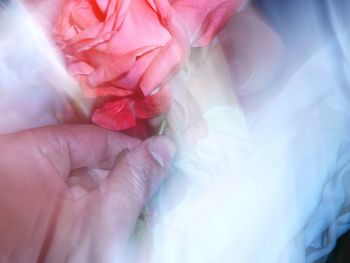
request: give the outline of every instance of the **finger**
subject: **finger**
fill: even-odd
[[[143,208],[150,199],[158,187],[171,165],[175,152],[174,144],[167,138],[163,136],[155,137],[149,139],[126,154],[116,165],[110,174],[97,191],[91,192],[89,195],[91,202],[97,204],[98,217],[104,223],[99,225],[103,228],[96,231],[105,237],[104,242],[99,242],[101,248],[97,250],[106,252],[107,247],[113,244],[121,244],[130,237],[137,219]],[[116,251],[114,246],[110,251]],[[112,225],[114,231],[110,230]],[[96,203],[96,199],[101,201]]]
[[[141,142],[137,139],[133,138],[120,133],[113,132],[93,125],[61,125],[59,126],[51,126],[20,132],[10,136],[17,142],[21,137],[24,143],[20,143],[20,147],[24,147],[34,156],[38,156],[38,160],[50,161],[62,176],[68,176],[71,170],[83,167],[107,169],[112,169],[116,157],[122,150],[127,148],[132,149]]]

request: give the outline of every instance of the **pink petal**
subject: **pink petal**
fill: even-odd
[[[109,43],[109,50],[113,50],[117,53],[127,53],[145,46],[164,46],[170,39],[170,35],[168,30],[160,23],[159,16],[146,2],[145,0],[134,0],[131,5],[123,23],[123,25],[119,30],[115,30],[113,37]]]
[[[207,1],[199,0],[176,0],[172,2],[173,7],[174,7],[189,31],[191,36],[191,42],[193,46],[204,46],[210,43],[213,38],[217,33],[224,25],[230,17],[237,9],[243,0],[205,0]]]
[[[156,8],[163,24],[167,28],[171,34],[172,38],[162,49],[155,59],[152,62],[140,80],[140,88],[145,96],[149,95],[155,88],[167,82],[170,78],[174,76],[187,59],[190,52],[189,40],[185,28],[175,10],[169,3],[168,1],[160,0],[148,0],[149,3]]]
[[[176,39],[173,39],[164,47],[162,49],[146,70],[141,79],[139,84],[142,91],[145,96],[149,95],[153,90],[159,86],[164,84],[170,80],[178,71],[187,59],[189,52],[189,47],[181,45]]]
[[[74,10],[73,11],[71,15],[73,20],[80,28],[84,29],[95,25],[100,22],[97,18],[95,14],[90,5],[82,5],[82,6]]]
[[[161,50],[161,46],[151,50],[138,57],[137,57],[135,65],[131,68],[129,72],[122,77],[113,81],[113,84],[126,89],[130,89],[134,90],[138,84],[145,71],[146,71],[148,67]]]
[[[156,47],[150,46],[148,47],[144,47],[124,55],[116,55],[108,54],[96,51],[86,52],[86,56],[91,58],[88,60],[93,60],[95,55],[97,64],[101,65],[89,76],[89,81],[92,86],[95,87],[107,82],[118,79],[123,75],[133,69],[136,63],[137,58],[141,57],[151,51]],[[134,89],[134,85],[133,87],[127,86],[124,88]],[[128,76],[131,77],[138,77],[136,76]]]
[[[162,114],[169,111],[171,107],[172,97],[170,88],[167,86],[165,86],[157,93],[151,96],[147,96],[146,98],[141,101],[136,101],[135,104],[135,109],[134,107],[135,114],[138,119],[146,119],[153,118]]]
[[[106,14],[107,10],[107,8],[109,4],[110,1],[108,0],[96,0],[96,2],[100,10],[103,14]]]
[[[117,57],[111,58],[111,61],[107,61],[90,75],[88,79],[90,84],[94,87],[96,87],[102,84],[110,81],[119,77],[123,74],[129,71],[134,65],[136,60],[135,57],[121,56],[122,57]]]
[[[124,97],[129,96],[133,94],[133,92],[134,91],[121,88],[114,86],[104,86],[92,88],[87,79],[87,76],[82,75],[78,76],[75,77],[78,81],[85,96],[91,98],[101,97],[108,96]]]
[[[94,70],[94,68],[87,63],[85,62],[78,62],[76,63],[70,64],[68,67],[69,72],[73,75],[87,75],[91,74]]]
[[[135,126],[136,120],[132,108],[132,101],[129,99],[120,100],[107,103],[102,107],[95,110],[92,117],[92,121],[99,126],[117,131],[128,129]]]

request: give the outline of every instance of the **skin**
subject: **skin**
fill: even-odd
[[[0,136],[0,147],[2,151],[0,162],[0,262],[120,262],[124,249],[142,210],[153,194],[170,167],[175,151],[173,143],[164,136],[154,137],[142,142],[136,139],[91,125],[65,125],[40,128]],[[75,198],[69,183],[72,178],[72,171],[80,167],[97,168],[109,170],[108,176],[79,198]],[[85,180],[90,176],[85,175]]]

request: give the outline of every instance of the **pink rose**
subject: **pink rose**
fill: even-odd
[[[192,46],[196,47],[208,45],[239,5],[241,0],[132,0],[64,0],[62,11],[55,24],[54,31],[55,40],[64,53],[69,70],[79,82],[86,96],[95,98],[102,97],[109,101],[101,107],[95,110],[92,117],[93,122],[101,126],[115,130],[124,130],[135,126],[138,119],[149,119],[157,116],[169,110],[171,105],[171,91],[166,84],[187,60]]]

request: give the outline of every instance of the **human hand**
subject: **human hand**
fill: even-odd
[[[165,137],[154,137],[143,142],[127,136],[90,125],[73,125],[69,126],[54,126],[36,129],[0,136],[0,145],[3,154],[0,163],[0,262],[119,262],[126,244],[132,232],[136,221],[142,209],[151,197],[170,166],[175,151],[172,143]],[[76,200],[67,184],[72,170],[82,167],[98,168],[111,170],[106,179],[99,183],[98,187]],[[124,156],[116,158],[124,149],[131,149]]]

